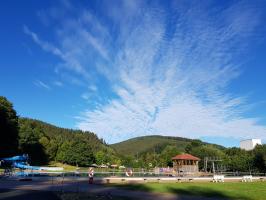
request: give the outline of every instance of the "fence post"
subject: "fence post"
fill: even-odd
[[[53,175],[51,176],[52,180],[52,191],[54,191],[53,180]]]
[[[64,191],[64,187],[63,189],[64,185],[64,171],[62,174],[61,188],[61,190],[62,194]]]

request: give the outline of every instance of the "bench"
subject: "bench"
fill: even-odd
[[[177,182],[181,182],[183,180],[181,178],[177,178]]]
[[[214,174],[213,179],[212,181],[217,183],[218,182],[224,182],[224,175],[215,175]]]
[[[266,178],[261,177],[261,178],[258,179],[263,182]]]
[[[246,175],[248,176],[243,176],[242,178],[242,182],[252,182],[253,181],[252,178],[253,180],[252,175]]]

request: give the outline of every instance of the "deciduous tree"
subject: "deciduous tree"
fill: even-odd
[[[12,156],[16,154],[17,153],[18,145],[18,117],[15,110],[14,111],[12,103],[8,101],[5,97],[1,96],[0,97],[0,157]]]

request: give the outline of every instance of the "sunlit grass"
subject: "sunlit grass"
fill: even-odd
[[[62,167],[65,169],[63,170],[67,172],[70,171],[76,171],[77,167],[75,166],[70,165],[61,163],[59,162],[50,162],[48,166],[51,167]]]

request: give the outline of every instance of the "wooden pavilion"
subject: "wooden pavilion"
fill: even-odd
[[[176,155],[176,156],[172,158],[173,164],[173,169],[180,175],[191,175],[195,174],[199,172],[198,162],[200,161],[200,158],[194,156],[189,154],[179,154],[181,155]]]

